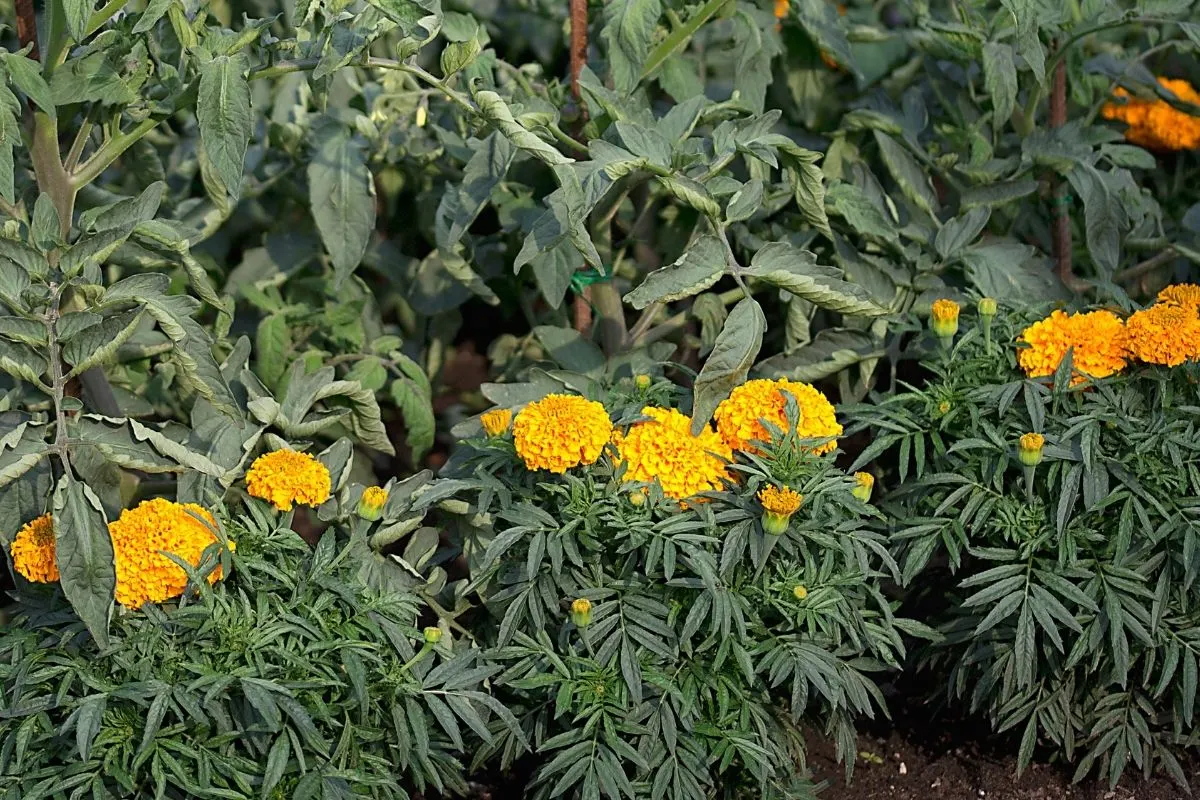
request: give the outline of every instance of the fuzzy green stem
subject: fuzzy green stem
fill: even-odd
[[[127,132],[119,134],[110,139],[95,152],[87,161],[82,164],[68,177],[74,191],[89,184],[97,178],[126,151],[158,125],[158,120],[147,118]]]

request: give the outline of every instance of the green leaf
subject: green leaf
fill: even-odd
[[[677,199],[712,219],[719,219],[721,212],[720,206],[703,184],[683,175],[670,175],[668,176],[657,176],[657,181],[672,195]]]
[[[25,344],[0,340],[0,370],[49,391],[41,379],[49,367],[48,361],[37,351]]]
[[[419,463],[432,447],[435,439],[436,421],[432,406],[432,393],[429,381],[423,370],[412,360],[402,354],[395,360],[404,376],[392,382],[390,389],[391,394],[404,419],[406,430],[406,441],[410,449],[413,463]]]
[[[65,473],[58,481],[53,500],[53,513],[56,538],[56,553],[62,590],[100,648],[108,647],[108,626],[112,611],[115,588],[115,574],[113,550],[106,519],[100,502],[92,489]]]
[[[1102,175],[1091,165],[1080,163],[1066,175],[1076,193],[1081,197],[1084,205],[1085,231],[1088,250],[1098,267],[1110,276],[1118,269],[1120,258],[1120,233],[1123,226],[1113,203],[1117,200],[1110,193]]]
[[[606,363],[604,355],[596,345],[571,328],[565,328],[557,326],[538,326],[533,329],[534,334],[545,348],[551,359],[564,369],[581,374],[598,373],[603,370]]]
[[[42,458],[48,455],[41,428],[23,423],[5,436],[0,451],[0,487],[5,487],[23,476],[40,463]]]
[[[138,100],[137,82],[120,74],[103,51],[98,51],[79,58],[70,59],[55,70],[50,82],[50,87],[55,104],[59,106],[78,103],[93,102],[108,106],[131,104]]]
[[[761,348],[763,335],[766,329],[766,320],[761,308],[753,298],[744,298],[732,310],[709,356],[695,381],[693,393],[692,432],[697,435],[708,423],[720,402],[726,398],[733,389],[744,381]]]
[[[94,742],[102,727],[104,714],[107,706],[107,694],[93,694],[84,699],[72,715],[76,731],[76,747],[80,759],[86,762],[90,757]]]
[[[314,153],[307,170],[311,210],[334,269],[334,285],[339,286],[361,262],[375,226],[376,207],[373,184],[362,143],[343,126],[331,121],[316,128]]]
[[[640,310],[655,302],[670,303],[703,292],[718,282],[724,274],[726,267],[724,247],[714,235],[703,235],[672,264],[652,272],[633,290],[624,296],[624,300],[634,308]]]
[[[9,316],[2,316],[0,320],[0,337],[37,347],[44,347],[47,343],[46,326],[40,322],[21,317]]]
[[[60,217],[51,197],[43,192],[38,197],[35,203],[30,229],[30,238],[33,244],[43,253],[48,253],[61,243],[63,234],[60,224]]]
[[[661,0],[608,0],[603,7],[603,25],[600,35],[606,46],[610,73],[614,89],[621,94],[630,94],[638,84],[642,67],[648,57],[658,20],[662,13]]]
[[[826,328],[818,333],[810,343],[790,353],[777,355],[760,362],[754,369],[754,374],[772,378],[785,377],[795,381],[814,382],[830,377],[855,364],[884,356],[885,350],[871,335],[863,331],[837,328]]]
[[[1033,0],[1001,0],[1001,5],[1010,11],[1013,16],[1016,27],[1017,51],[1033,72],[1039,84],[1044,83],[1046,78],[1045,65],[1045,51],[1039,37],[1038,16],[1040,12]]]
[[[468,143],[474,150],[464,169],[460,181],[448,181],[442,196],[435,219],[435,234],[438,249],[449,250],[460,241],[467,230],[486,206],[494,189],[503,181],[513,160],[515,150],[509,139],[499,133],[494,132],[481,141],[472,140]]]
[[[960,205],[965,210],[975,207],[982,206],[993,207],[1007,204],[1032,194],[1037,191],[1039,185],[1037,180],[1030,178],[1025,178],[970,188],[962,193]]]
[[[74,433],[80,441],[95,448],[105,460],[129,469],[134,469],[153,474],[179,472],[184,469],[179,463],[158,452],[148,443],[135,439],[132,431],[126,420],[115,420],[92,415],[85,415],[76,419],[73,425]]]
[[[236,200],[240,195],[245,158],[252,129],[249,88],[245,75],[247,64],[242,55],[221,55],[201,66],[196,112],[203,151],[221,185],[208,188],[211,195],[228,195]]]
[[[150,0],[145,9],[140,16],[132,31],[135,34],[145,33],[151,30],[157,23],[178,0]]]
[[[106,261],[128,238],[131,230],[127,229],[112,229],[81,237],[62,254],[58,268],[68,277],[77,276],[90,266],[98,265]]]
[[[726,221],[732,223],[747,220],[761,207],[764,193],[764,186],[761,180],[755,179],[748,182],[731,197],[726,209]]]
[[[967,275],[981,294],[1019,306],[1034,303],[1041,303],[1064,296],[1064,288],[1050,270],[1048,262],[1031,247],[1012,240],[998,239],[972,246],[963,251],[959,258],[966,268]]]
[[[484,119],[516,146],[551,166],[570,164],[573,160],[564,156],[553,147],[522,126],[515,120],[509,107],[499,95],[492,91],[478,91],[474,98]]]
[[[773,138],[769,141],[779,148],[789,182],[791,183],[797,205],[807,222],[831,240],[832,235],[825,207],[826,190],[823,173],[818,165],[820,154],[797,146],[785,137],[779,137],[779,141]]]
[[[50,88],[42,76],[41,67],[38,63],[22,55],[14,53],[0,53],[0,57],[14,86],[28,96],[30,100],[52,118],[56,118],[56,109]]]
[[[934,244],[936,252],[943,260],[947,260],[958,254],[962,249],[971,244],[982,231],[989,219],[991,213],[989,208],[973,208],[965,213],[945,223],[937,233]]]
[[[62,350],[64,360],[73,366],[68,377],[73,377],[92,367],[111,363],[121,346],[125,344],[137,330],[142,319],[142,312],[139,308],[106,318],[98,324],[86,327],[69,337],[64,335],[64,342]]]
[[[983,67],[985,79],[985,87],[992,100],[995,117],[992,125],[999,128],[1008,122],[1015,108],[1018,90],[1018,82],[1012,47],[1006,43],[996,42],[986,42],[983,47]]]
[[[708,0],[705,4],[695,11],[685,22],[674,29],[644,60],[640,79],[644,81],[677,52],[682,50],[699,29],[727,5],[728,0]]]
[[[81,230],[90,233],[136,226],[138,224],[153,219],[158,212],[166,186],[161,180],[148,185],[137,197],[126,198],[113,203],[91,208],[81,213],[79,217],[79,226]]]
[[[845,281],[838,269],[816,263],[816,255],[783,242],[772,242],[761,248],[754,256],[749,267],[742,272],[744,276],[756,278],[776,286],[823,308],[852,316],[884,316],[889,311],[878,305],[862,287]]]
[[[826,197],[834,212],[844,218],[848,224],[860,234],[869,238],[890,242],[894,241],[895,227],[857,186],[847,183],[838,183],[828,188]]]
[[[350,404],[350,428],[360,443],[390,455],[395,453],[381,420],[379,408],[374,394],[357,382],[341,380],[323,382],[312,394],[313,402],[328,398],[345,397]],[[320,370],[317,374],[322,375],[326,374],[326,370]],[[290,413],[287,418],[294,421]]]
[[[471,64],[477,57],[481,51],[481,45],[475,37],[466,41],[458,42],[450,42],[443,50],[440,56],[440,64],[444,78],[448,78]]]
[[[829,54],[842,66],[854,70],[854,61],[846,35],[840,24],[839,15],[834,4],[824,0],[792,0],[796,15],[801,25],[821,50]]]
[[[884,163],[890,173],[906,196],[915,204],[931,216],[935,215],[935,210],[939,205],[927,175],[903,146],[891,136],[877,130],[873,132]]]

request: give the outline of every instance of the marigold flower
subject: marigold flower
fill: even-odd
[[[440,628],[433,626],[423,628],[423,638],[425,643],[431,645],[435,645],[439,643],[443,637],[443,633]]]
[[[1072,351],[1075,374],[1072,379],[1072,385],[1082,382],[1084,377],[1101,378],[1109,376],[1125,368],[1128,354],[1124,323],[1115,315],[1107,310],[1068,315],[1061,311],[1055,311],[1048,317],[1026,328],[1018,339],[1029,346],[1018,351],[1019,364],[1029,377],[1041,377],[1053,374],[1068,351]]]
[[[1024,466],[1033,467],[1040,463],[1043,457],[1043,450],[1045,441],[1043,435],[1036,433],[1026,433],[1019,438],[1018,458]]]
[[[633,424],[626,434],[614,436],[619,461],[627,466],[623,477],[628,482],[659,481],[665,495],[677,500],[684,500],[704,491],[720,489],[728,475],[726,462],[732,458],[732,452],[719,435],[707,425],[698,437],[691,434],[692,419],[676,410],[646,406],[641,413],[651,419]]]
[[[1177,109],[1162,99],[1146,100],[1132,96],[1123,88],[1117,88],[1113,93],[1125,102],[1106,103],[1102,109],[1102,114],[1105,118],[1125,122],[1127,127],[1125,135],[1127,140],[1151,150],[1164,151],[1188,150],[1200,147],[1200,119]],[[1200,106],[1200,96],[1186,80],[1161,78],[1157,81],[1181,100]]]
[[[508,431],[513,416],[511,410],[507,409],[493,409],[482,414],[480,419],[483,427],[488,437],[497,437]]]
[[[612,423],[603,405],[578,396],[561,394],[550,394],[540,400],[529,404],[517,414],[513,426],[514,445],[518,454],[530,470],[543,469],[560,474],[573,467],[595,463],[612,435]]]
[[[169,553],[194,566],[198,565],[204,550],[218,540],[211,526],[215,526],[215,520],[209,512],[196,504],[180,504],[156,497],[123,511],[118,519],[108,524],[113,547],[116,577],[115,600],[127,608],[137,609],[149,602],[160,603],[183,594],[188,580],[185,571],[163,553]],[[223,575],[219,565],[208,576],[209,584],[213,583]]]
[[[796,599],[802,601],[806,599],[808,595],[808,591],[804,585],[796,585],[793,589],[793,594]]]
[[[638,374],[635,378],[635,384],[638,389],[643,391],[649,388],[652,384],[652,380],[650,376],[646,374]]]
[[[56,544],[53,520],[51,514],[45,514],[34,519],[21,528],[16,535],[10,548],[14,569],[27,580],[36,583],[49,583],[58,581],[60,576],[56,561]]]
[[[1175,304],[1196,311],[1200,311],[1200,286],[1193,284],[1175,284],[1165,288],[1156,296],[1159,302]]]
[[[359,516],[369,521],[374,521],[380,518],[383,507],[387,500],[389,493],[385,488],[373,486],[365,489],[360,499],[358,510]]]
[[[1200,358],[1200,316],[1195,309],[1167,302],[1153,305],[1130,316],[1125,325],[1129,350],[1133,356],[1146,363],[1174,366]]]
[[[774,380],[759,379],[750,381],[734,389],[729,397],[720,404],[714,414],[718,431],[729,447],[747,452],[757,452],[752,441],[769,442],[771,436],[761,419],[783,430],[788,428],[785,391],[795,398],[800,412],[796,432],[801,438],[826,439],[830,440],[812,448],[812,452],[819,455],[833,451],[837,446],[836,437],[841,435],[843,428],[837,421],[834,408],[820,391],[808,384],[784,379]]]
[[[863,503],[869,502],[875,481],[874,475],[868,472],[861,471],[854,474],[855,484],[852,494]]]
[[[757,496],[764,509],[763,522],[763,528],[766,533],[774,535],[780,535],[786,531],[791,517],[801,507],[803,496],[787,487],[780,489],[772,484],[760,490]]]
[[[777,20],[779,20],[786,16],[788,12],[790,4],[790,0],[774,0],[774,15]]]
[[[943,339],[951,338],[958,332],[958,322],[960,307],[957,302],[947,299],[940,299],[933,302],[931,310],[931,328],[935,335]]]
[[[332,480],[328,469],[310,454],[284,449],[263,454],[254,461],[246,475],[247,491],[251,496],[269,501],[280,511],[290,511],[295,503],[317,507],[329,499]]]
[[[570,614],[573,623],[579,628],[584,628],[591,624],[592,618],[592,604],[587,598],[578,598],[572,602]]]

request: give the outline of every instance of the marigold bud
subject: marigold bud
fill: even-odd
[[[574,625],[579,628],[584,628],[591,624],[592,618],[592,605],[590,601],[585,598],[577,598],[572,602],[571,609],[571,619]]]
[[[432,626],[424,628],[423,632],[424,640],[428,645],[436,645],[441,641],[443,634],[440,628]]]
[[[793,590],[793,594],[796,599],[802,601],[806,599],[808,595],[808,591],[804,585],[796,585]]]
[[[875,479],[871,473],[859,471],[854,476],[856,483],[855,487],[852,491],[853,495],[862,502],[866,503],[870,500]]]
[[[938,407],[938,411],[940,415],[944,415],[949,413],[953,405],[948,400],[944,400],[939,403]]]
[[[758,494],[759,499],[764,511],[762,519],[763,530],[769,535],[781,535],[787,531],[792,515],[800,508],[804,497],[789,488],[780,489],[772,485],[761,490]]]
[[[489,438],[494,438],[504,434],[508,430],[512,420],[512,412],[508,409],[494,409],[482,414],[480,419],[485,432]]]
[[[635,384],[638,389],[643,391],[649,388],[652,384],[652,380],[650,376],[646,374],[638,374],[635,378]]]
[[[959,304],[952,300],[946,299],[939,299],[933,303],[931,311],[931,328],[935,335],[943,339],[950,339],[957,333],[960,308]]]
[[[996,300],[990,297],[983,297],[978,302],[977,310],[980,316],[986,318],[991,318],[996,316],[998,309]]]
[[[646,496],[643,490],[635,490],[629,495],[629,503],[635,507],[642,507],[646,501]]]
[[[1033,433],[1028,433],[1021,436],[1019,443],[1019,459],[1022,464],[1028,467],[1033,467],[1039,464],[1043,459],[1044,438],[1041,434]]]
[[[388,491],[378,486],[373,486],[365,489],[360,499],[358,514],[363,520],[374,521],[380,519],[382,508],[388,499]]]

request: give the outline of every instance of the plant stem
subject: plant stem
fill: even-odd
[[[31,139],[30,154],[39,190],[49,195],[59,216],[62,236],[66,237],[71,229],[76,189],[64,167],[59,149],[57,121],[41,110],[33,113],[33,130]]]
[[[554,123],[551,123],[545,126],[546,130],[557,140],[569,148],[582,155],[588,155],[590,152],[587,146],[573,138],[565,132]]]
[[[73,171],[78,164],[87,141],[94,125],[90,114],[82,123],[77,133],[67,157],[64,161],[64,168],[69,173]]]
[[[148,117],[126,133],[118,134],[106,142],[85,162],[77,167],[68,178],[75,191],[93,181],[99,176],[126,151],[158,125],[158,120]]]
[[[479,110],[470,99],[449,87],[445,82],[418,66],[390,59],[371,57],[357,65],[362,67],[393,70],[406,73],[439,90],[445,97],[473,115],[479,116]],[[320,61],[316,58],[281,61],[273,65],[253,68],[248,72],[248,80],[254,80],[277,77],[286,74],[314,69]]]
[[[33,0],[15,0],[16,26],[21,48],[33,44],[29,57],[35,61],[40,59],[39,46],[37,32],[37,18]]]
[[[1115,283],[1123,283],[1137,279],[1178,257],[1179,253],[1172,247],[1168,246],[1161,252],[1152,257],[1116,274],[1113,279]]]

